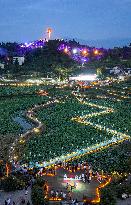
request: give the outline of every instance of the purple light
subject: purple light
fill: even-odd
[[[99,50],[99,48],[84,46],[74,47],[74,45],[73,45],[68,42],[62,42],[57,48],[57,50],[63,52],[67,55],[72,59],[80,63],[84,63],[90,61],[92,58],[98,60],[102,58],[104,56],[105,50],[100,48]],[[28,43],[20,44],[19,47],[18,53],[23,55],[30,51],[34,49],[41,48],[43,48],[46,44],[47,43],[46,40],[44,40],[40,39],[40,40],[33,41]],[[97,49],[98,55],[94,54],[94,50],[95,52]]]

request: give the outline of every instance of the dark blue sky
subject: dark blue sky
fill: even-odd
[[[89,40],[104,39],[131,39],[131,0],[0,0],[0,41],[28,41],[40,38],[45,31],[47,27],[51,27],[54,31],[52,37],[54,38],[75,37],[79,39]]]

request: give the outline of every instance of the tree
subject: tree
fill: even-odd
[[[3,160],[0,160],[0,177],[3,177],[5,174],[5,166]]]
[[[32,189],[31,196],[32,201],[33,205],[43,205],[48,204],[47,198],[45,197],[47,197],[45,192],[44,187],[46,184],[45,180],[41,177],[40,177],[38,178],[37,178],[34,185]]]
[[[18,73],[19,71],[19,63],[17,57],[14,63],[14,73]]]
[[[98,78],[103,79],[104,79],[106,75],[106,71],[105,67],[102,67],[97,69],[97,74]]]
[[[1,180],[1,188],[5,191],[10,192],[8,191],[13,191],[23,189],[25,187],[25,183],[21,180],[20,180],[14,176],[8,176],[10,177],[5,177],[5,178]]]
[[[100,205],[108,205],[106,204],[115,205],[116,203],[116,197],[114,192],[111,188],[107,187],[105,187],[105,188],[101,190],[101,198]]]
[[[68,76],[70,72],[70,70],[64,67],[58,66],[57,66],[54,71],[56,75],[57,75],[60,80],[63,80],[68,77]]]

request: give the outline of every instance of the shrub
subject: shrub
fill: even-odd
[[[8,192],[11,191],[20,190],[24,188],[25,186],[25,182],[24,182],[21,180],[20,180],[14,176],[8,176],[10,177],[5,177],[5,178],[1,180],[1,187],[4,191]]]
[[[35,184],[32,189],[31,197],[33,205],[44,205],[48,204],[47,200],[46,200],[43,188],[36,184]]]

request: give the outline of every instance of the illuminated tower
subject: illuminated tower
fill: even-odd
[[[47,40],[50,40],[51,38],[52,30],[53,29],[49,28],[47,30]]]

